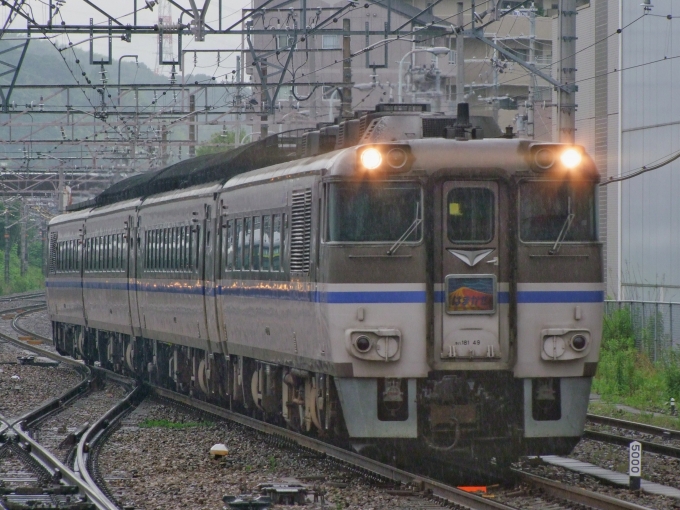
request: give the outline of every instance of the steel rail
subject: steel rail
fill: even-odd
[[[587,415],[587,420],[594,423],[631,430],[639,432],[646,433],[672,439],[680,439],[680,431],[659,427],[647,424],[639,423],[612,417],[590,414]]]
[[[553,497],[599,510],[648,510],[648,508],[615,498],[576,487],[568,486],[561,483],[518,470],[513,470],[513,473],[517,475],[520,479],[532,486],[538,488]]]
[[[341,463],[362,469],[375,476],[402,484],[417,487],[431,497],[440,501],[475,510],[507,510],[513,507],[468,493],[429,478],[410,473],[313,438],[267,423],[249,417],[191,397],[145,383],[128,394],[125,399],[116,405],[97,421],[81,438],[78,444],[75,467],[91,488],[96,486],[97,496],[109,503],[112,510],[116,507],[99,488],[87,467],[88,454],[123,415],[140,397],[145,387],[162,397],[229,420],[266,434],[279,437],[302,448],[321,453]],[[527,483],[542,490],[553,497],[573,503],[580,504],[599,510],[645,510],[645,507],[576,487],[572,487],[524,472],[513,470],[516,475]],[[50,340],[16,325],[18,319],[39,309],[35,308],[17,315],[13,320],[13,327],[19,331],[46,341]],[[100,368],[92,368],[108,377],[117,376],[121,382],[131,382],[128,378]],[[640,441],[647,451],[654,452],[650,446],[667,449],[671,447]],[[613,437],[628,444],[631,439],[605,434],[601,436]],[[49,352],[36,347],[30,350],[43,353]],[[53,356],[61,361],[65,359],[57,355]],[[680,448],[670,448],[677,451],[680,458]]]
[[[1,425],[0,430],[5,437],[10,430],[16,434],[18,441],[23,442],[26,450],[34,461],[46,471],[52,477],[61,479],[69,485],[76,486],[81,495],[85,496],[98,508],[106,510],[116,510],[116,507],[109,507],[94,489],[85,481],[79,477],[55,456],[32,438],[28,432],[23,428],[25,418],[31,416],[36,417],[45,412],[52,412],[55,405],[60,406],[59,401],[68,397],[72,397],[74,392],[82,392],[82,388],[89,385],[90,380],[88,376],[91,372],[88,367],[77,362],[73,362],[79,372],[87,376],[77,386],[68,390],[63,394],[21,417],[16,419],[10,420],[0,416]],[[23,347],[20,342],[7,335],[0,333],[1,338],[17,343]],[[41,349],[28,349],[32,351],[40,351],[45,354],[53,354]],[[60,358],[59,362],[68,361]]]
[[[223,408],[162,388],[145,384],[155,393],[160,396],[205,412],[240,424],[263,433],[270,435],[277,436],[302,448],[315,451],[344,464],[359,468],[381,478],[407,485],[418,487],[429,496],[442,502],[458,505],[464,508],[479,510],[509,510],[513,507],[472,494],[466,492],[429,478],[407,472],[394,467],[295,432],[233,412]]]
[[[92,453],[95,449],[99,441],[104,438],[105,434],[122,418],[126,411],[135,405],[143,393],[142,386],[138,386],[123,399],[95,422],[83,435],[78,443],[75,461],[75,469],[89,486],[96,491],[98,499],[106,504],[106,508],[112,510],[118,510],[118,505],[109,499],[92,475],[89,468],[89,461],[93,459]]]
[[[643,451],[667,456],[675,458],[680,458],[680,448],[652,442],[641,439],[622,436],[613,434],[590,430],[585,430],[583,437],[594,440],[611,444],[628,447],[632,441],[637,441],[642,445]]]

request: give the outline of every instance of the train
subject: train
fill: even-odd
[[[159,170],[130,177],[50,220],[46,289],[54,345],[60,353],[299,431],[368,452],[422,452],[426,455],[510,462],[519,456],[568,453],[581,437],[600,348],[604,298],[602,250],[597,231],[598,170],[582,146],[518,139],[482,117],[471,117],[464,103],[455,116],[428,111],[429,105],[387,103],[329,125],[271,135],[231,151],[188,159]]]

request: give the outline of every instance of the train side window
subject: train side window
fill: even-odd
[[[181,266],[184,271],[186,271],[189,269],[188,260],[188,238],[189,234],[188,230],[190,227],[185,226],[181,228]]]
[[[262,244],[261,267],[261,271],[270,271],[270,262],[271,252],[270,248],[271,236],[271,215],[265,215],[262,219]]]
[[[145,230],[144,235],[144,257],[145,269],[150,269],[150,264],[151,244],[150,246],[151,238],[150,231]]]
[[[258,216],[253,218],[253,232],[252,255],[252,269],[255,271],[259,271],[260,267],[260,261],[261,239],[262,237],[261,218],[262,217]]]
[[[285,254],[286,254],[285,249],[287,230],[287,223],[288,219],[286,214],[284,212],[281,216],[281,223],[280,246],[280,259],[281,261],[280,266],[280,271],[285,271],[285,267],[286,263]]]
[[[170,230],[170,269],[174,271],[177,269],[177,242],[176,240],[177,228],[173,226]]]
[[[176,271],[181,270],[181,266],[180,262],[181,258],[181,246],[180,242],[181,234],[181,227],[173,227],[174,233],[174,268]]]
[[[104,238],[104,270],[110,270],[111,266],[111,236],[107,234]]]
[[[234,268],[234,220],[229,220],[227,224],[226,249],[226,270],[231,272]]]
[[[116,250],[116,269],[120,271],[123,267],[122,234],[115,234]]]
[[[250,269],[250,261],[252,238],[252,218],[249,217],[244,219],[244,231],[243,254],[243,263],[242,268],[246,270]]]
[[[235,258],[234,267],[237,271],[241,269],[241,258],[243,242],[243,219],[236,219],[235,242]]]
[[[150,259],[149,268],[154,271],[156,267],[156,229],[149,231],[150,241]]]
[[[192,271],[197,269],[197,250],[199,234],[199,227],[197,226],[191,229],[190,234],[190,245],[189,249],[190,259],[190,267]]]
[[[271,262],[272,271],[281,271],[281,253],[283,244],[282,241],[282,215],[276,214],[273,218],[272,250],[272,264]]]

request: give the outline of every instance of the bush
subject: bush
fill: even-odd
[[[639,347],[642,353],[636,347],[631,314],[628,309],[621,309],[604,318],[602,345],[597,373],[593,381],[593,391],[600,394],[604,401],[623,403],[645,410],[657,410],[666,408],[670,397],[678,398],[680,394],[680,352],[668,350],[659,357],[662,361],[655,363],[651,361],[648,353],[652,351],[650,344],[650,331],[643,331]]]

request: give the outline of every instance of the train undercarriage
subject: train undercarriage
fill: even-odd
[[[433,373],[426,379],[416,379],[416,395],[409,395],[407,379],[377,379],[377,415],[381,422],[399,422],[408,419],[410,400],[415,399],[417,406],[417,438],[350,438],[343,414],[358,411],[342,405],[333,376],[264,362],[240,356],[210,353],[205,350],[76,325],[53,322],[53,340],[58,352],[106,369],[307,434],[353,448],[365,454],[401,464],[407,459],[414,459],[414,452],[421,452],[424,457],[447,459],[453,457],[485,463],[492,460],[500,464],[512,463],[520,454],[565,453],[570,452],[579,438],[538,438],[527,441],[523,436],[523,397],[521,380],[513,379],[511,372],[463,372]]]

